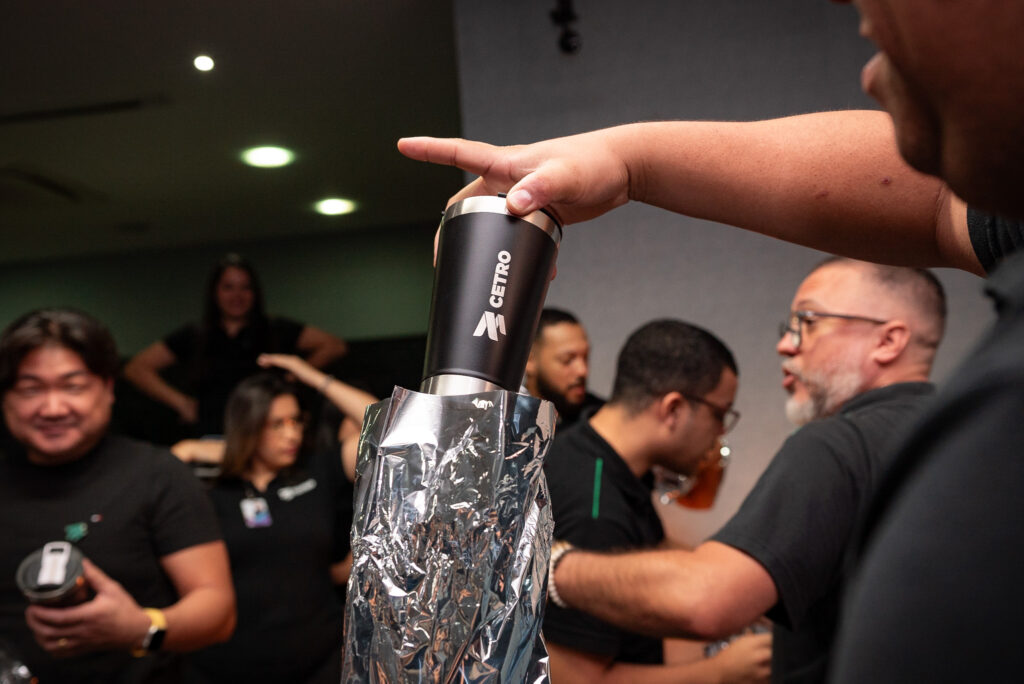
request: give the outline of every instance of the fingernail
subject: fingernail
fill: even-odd
[[[511,210],[519,213],[523,213],[531,207],[533,202],[532,196],[528,190],[520,189],[510,193],[507,197],[507,204]]]

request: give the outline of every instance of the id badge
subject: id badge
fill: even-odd
[[[269,527],[272,523],[269,507],[265,499],[261,497],[248,497],[241,500],[240,505],[243,518],[245,523],[248,528]]]

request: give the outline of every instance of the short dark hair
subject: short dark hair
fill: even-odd
[[[248,468],[258,448],[271,405],[276,398],[287,395],[298,397],[296,389],[279,375],[271,372],[261,372],[245,379],[238,384],[229,396],[225,411],[225,447],[220,475],[223,479],[240,477]]]
[[[19,367],[26,356],[37,349],[48,346],[63,347],[77,354],[90,372],[105,380],[115,379],[120,367],[120,361],[113,336],[101,322],[86,313],[68,308],[48,308],[35,310],[23,315],[8,325],[0,337],[0,393],[6,392],[14,385]]]
[[[723,342],[705,329],[679,320],[659,319],[645,324],[630,335],[619,353],[611,403],[621,404],[634,413],[643,410],[654,399],[670,392],[676,391],[695,397],[702,397],[719,385],[724,367],[728,368],[738,375],[738,368],[733,355]]]
[[[541,337],[545,328],[558,324],[567,323],[579,325],[579,322],[573,314],[567,311],[555,308],[543,308],[538,322],[535,340],[539,340]]]
[[[217,289],[221,278],[226,270],[230,268],[236,268],[243,271],[248,275],[253,296],[253,304],[248,317],[250,323],[262,323],[266,318],[265,304],[262,286],[258,275],[253,265],[238,253],[228,253],[218,260],[208,275],[205,288],[203,318],[204,330],[209,331],[217,329],[221,323],[221,312],[218,305],[217,296]]]

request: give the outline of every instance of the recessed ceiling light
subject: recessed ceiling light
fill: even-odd
[[[211,71],[214,67],[214,60],[210,57],[206,55],[199,55],[194,59],[193,64],[197,70],[205,72]]]
[[[293,161],[295,156],[293,152],[285,148],[274,146],[261,146],[245,150],[242,154],[242,160],[248,165],[261,168],[272,168],[281,167],[287,165]]]
[[[356,204],[354,201],[342,198],[326,198],[319,201],[314,205],[317,212],[324,215],[341,215],[353,212],[356,208]]]

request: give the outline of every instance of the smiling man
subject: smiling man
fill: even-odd
[[[781,682],[818,682],[824,679],[837,622],[842,560],[855,528],[891,457],[884,447],[898,428],[922,412],[934,392],[927,379],[944,328],[945,298],[939,282],[927,271],[832,258],[811,272],[796,291],[787,320],[781,327],[777,351],[783,358],[783,387],[788,394],[787,413],[801,428],[785,442],[739,510],[716,535],[693,551],[666,551],[606,556],[574,551],[557,558],[550,581],[565,604],[633,630],[650,634],[719,638],[735,633],[766,613],[774,621],[772,679]]]
[[[0,459],[0,632],[42,682],[178,682],[180,663],[176,654],[227,639],[235,623],[235,605],[226,552],[209,502],[189,470],[166,451],[108,434],[118,357],[112,336],[97,320],[66,308],[35,311],[13,322],[0,337],[0,388],[4,421],[10,434]],[[29,606],[14,582],[21,559],[51,541],[71,541],[85,554],[84,577],[94,597],[73,607]]]

